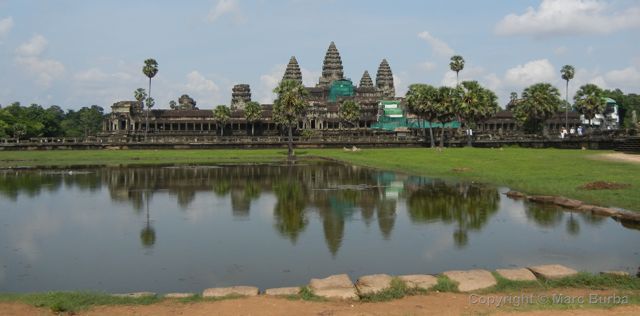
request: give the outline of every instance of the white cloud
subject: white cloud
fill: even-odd
[[[404,73],[400,75],[393,75],[395,91],[396,96],[401,97],[405,96],[408,89],[407,85],[405,83],[405,79],[402,79],[407,76]]]
[[[485,74],[485,70],[484,68],[467,64],[463,70],[459,72],[459,82],[465,81],[476,80],[482,83],[481,79]],[[450,70],[449,70],[444,73],[443,79],[441,81],[441,85],[451,87],[455,87],[457,83],[456,77],[456,73]]]
[[[198,71],[194,70],[186,74],[187,83],[177,88],[184,91],[196,100],[200,108],[211,108],[220,103],[221,98],[219,86],[212,80],[207,78]]]
[[[14,25],[14,22],[12,17],[6,17],[8,18],[1,19],[0,22],[0,40],[5,38],[9,32],[10,32]]]
[[[426,61],[427,62],[420,63],[418,67],[428,72],[432,71],[437,67],[435,63]]]
[[[483,81],[485,83],[486,87],[492,90],[496,90],[500,88],[502,84],[502,80],[494,73],[487,74],[489,75],[484,76]]]
[[[543,0],[538,8],[528,7],[525,13],[521,14],[512,13],[504,17],[496,26],[495,30],[498,35],[530,35],[538,37],[564,35],[595,34],[606,34],[621,30],[640,27],[640,7],[630,7],[618,12],[613,12],[610,5],[604,1],[592,0]]]
[[[22,44],[16,49],[16,54],[23,56],[37,56],[41,54],[47,46],[48,42],[44,36],[38,34],[34,36],[28,41]]]
[[[419,32],[418,37],[426,41],[431,47],[433,51],[436,55],[447,57],[454,54],[454,50],[448,46],[448,44],[432,35],[428,31],[424,31],[420,33]]]
[[[612,70],[608,72],[604,76],[604,80],[607,86],[625,88],[635,88],[635,93],[640,85],[640,72],[637,67],[631,66],[620,70]]]
[[[568,48],[565,46],[559,46],[554,49],[554,53],[559,56],[564,55],[568,52]]]
[[[210,11],[207,16],[207,21],[212,22],[216,21],[223,16],[228,15],[232,15],[234,19],[237,23],[244,22],[245,18],[241,11],[237,0],[219,0],[216,4]]]
[[[277,86],[285,72],[286,65],[282,64],[279,64],[274,66],[268,74],[264,74],[260,76],[260,83],[257,91],[258,101],[261,103],[272,103],[275,98],[275,94],[273,93],[273,89]],[[303,74],[303,81],[305,78]]]
[[[40,56],[47,46],[48,42],[42,35],[36,35],[29,40],[29,41],[22,44],[16,49],[16,63],[25,69],[30,74],[36,78],[36,83],[48,89],[54,79],[63,75],[65,71],[65,66],[60,62],[56,60],[43,58]]]
[[[560,73],[556,73],[554,66],[550,63],[548,59],[542,59],[538,60],[534,60],[507,70],[505,75],[505,79],[509,84],[517,86],[526,86],[541,82],[551,82],[558,78]]]

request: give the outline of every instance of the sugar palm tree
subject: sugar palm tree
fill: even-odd
[[[437,106],[436,102],[437,102],[438,89],[428,84],[411,84],[405,98],[409,112],[417,116],[420,124],[420,120],[422,121],[423,133],[426,143],[426,125],[429,121],[430,148],[435,148],[435,140],[432,127],[434,121],[436,121],[438,117]]]
[[[224,131],[224,127],[229,120],[231,115],[231,112],[229,107],[225,105],[221,105],[217,106],[213,113],[214,118],[218,123],[220,126],[221,132],[221,136],[223,136]]]
[[[294,80],[284,80],[273,90],[278,96],[274,103],[274,117],[277,122],[288,129],[288,158],[290,161],[293,157],[293,137],[292,133],[293,127],[297,125],[301,117],[305,111],[308,104],[306,99],[308,92],[301,83]]]
[[[565,97],[566,101],[565,108],[565,128],[568,128],[568,116],[569,98],[568,91],[569,81],[573,79],[575,74],[575,70],[573,66],[570,65],[566,65],[562,67],[561,71],[561,75],[562,79],[566,81],[566,90]]]
[[[463,57],[459,55],[455,55],[451,57],[450,68],[452,71],[456,72],[456,80],[458,86],[459,84],[459,72],[463,70],[464,69],[465,61]]]
[[[585,118],[589,120],[589,126],[591,126],[591,121],[595,116],[595,115],[604,111],[606,103],[604,96],[603,90],[594,84],[587,84],[582,86],[581,86],[574,97],[575,104],[576,108]]]
[[[144,65],[142,69],[143,74],[149,78],[148,101],[154,101],[151,97],[151,81],[154,76],[158,73],[158,64],[156,60],[151,58],[144,61]],[[152,102],[147,102],[147,109],[145,123],[146,127],[145,128],[145,141],[146,139],[147,133],[149,126],[148,120],[149,112],[151,108],[155,104]]]
[[[255,122],[257,122],[262,116],[262,108],[260,104],[254,101],[252,101],[247,103],[244,110],[244,114],[245,118],[248,123],[251,123],[251,133],[252,137],[254,135],[255,127]]]
[[[497,97],[494,92],[481,86],[477,81],[465,81],[459,87],[461,104],[456,110],[457,116],[462,118],[470,128],[476,122],[487,118],[495,114],[498,109]],[[468,133],[468,145],[472,147],[472,139],[471,134]]]

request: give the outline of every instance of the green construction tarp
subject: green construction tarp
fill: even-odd
[[[385,108],[384,111],[384,115],[386,116],[390,116],[394,115],[398,116],[403,116],[403,112],[401,109],[393,108]]]
[[[335,80],[331,85],[329,93],[329,102],[337,102],[338,97],[349,97],[354,96],[354,90],[353,83],[349,80]]]

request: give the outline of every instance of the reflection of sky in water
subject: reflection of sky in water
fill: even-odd
[[[199,291],[206,287],[245,284],[272,287],[306,284],[309,278],[347,272],[353,277],[371,273],[438,273],[450,269],[495,268],[548,263],[558,263],[589,271],[619,269],[634,272],[640,262],[639,231],[625,228],[613,220],[563,212],[509,199],[502,195],[506,190],[459,183],[446,183],[429,179],[342,165],[326,164],[289,168],[282,166],[230,166],[222,168],[163,168],[101,169],[88,173],[46,173],[33,171],[0,173],[0,291],[91,290],[120,291]]]

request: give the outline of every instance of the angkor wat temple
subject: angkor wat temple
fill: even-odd
[[[339,117],[339,107],[344,100],[353,100],[361,106],[361,116],[355,127],[367,128],[377,121],[380,100],[395,100],[395,89],[392,71],[386,59],[381,61],[376,74],[375,85],[368,71],[364,71],[358,86],[344,76],[342,61],[336,45],[331,41],[324,58],[321,77],[315,87],[305,87],[309,93],[309,106],[305,118],[299,122],[299,128],[321,131],[337,130],[344,127]],[[195,101],[184,95],[172,109],[159,109],[149,111],[148,130],[149,135],[175,135],[214,134],[221,129],[216,120],[211,109],[198,109],[195,105]],[[140,102],[134,101],[121,101],[112,105],[112,111],[104,121],[103,132],[110,135],[139,135],[145,132],[146,124],[146,114]],[[244,116],[244,106],[253,99],[249,84],[239,84],[234,86],[231,95],[231,117],[224,127],[224,135],[251,135],[251,128]],[[272,121],[272,104],[262,104],[262,117],[255,125],[255,135],[274,135],[279,133],[278,125]],[[302,74],[296,58],[291,56],[282,79],[294,80],[302,83]]]

